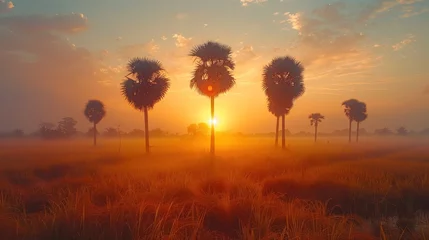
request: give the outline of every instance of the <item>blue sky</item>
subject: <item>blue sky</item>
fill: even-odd
[[[272,131],[274,119],[266,109],[266,102],[260,87],[262,67],[275,56],[292,55],[306,66],[305,76],[306,92],[297,102],[287,119],[291,131],[312,131],[306,116],[313,112],[320,112],[328,117],[320,131],[347,128],[347,122],[342,111],[341,102],[349,98],[356,98],[368,103],[369,118],[362,126],[370,130],[387,126],[393,128],[401,126],[417,129],[429,127],[429,74],[426,66],[429,61],[429,31],[425,25],[429,20],[429,2],[425,0],[368,0],[362,1],[288,0],[240,0],[149,0],[145,1],[129,0],[116,1],[108,0],[40,0],[36,1],[22,0],[7,1],[0,0],[0,59],[8,59],[0,67],[0,113],[4,123],[0,129],[22,128],[33,131],[41,121],[57,122],[62,116],[72,116],[78,119],[81,130],[89,127],[82,115],[83,106],[88,99],[97,98],[105,102],[109,110],[103,126],[122,125],[125,129],[142,128],[141,114],[128,106],[119,93],[119,85],[124,75],[124,66],[129,59],[136,56],[147,56],[162,61],[172,82],[169,94],[150,114],[151,126],[163,128],[173,132],[184,132],[189,123],[209,120],[209,101],[188,88],[193,63],[186,55],[193,46],[209,40],[216,40],[232,46],[237,64],[237,86],[229,93],[217,99],[216,111],[220,129],[248,132]],[[173,122],[171,116],[178,116]]]

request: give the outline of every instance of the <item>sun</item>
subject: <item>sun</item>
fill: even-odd
[[[209,120],[209,125],[212,125],[216,126],[218,122],[217,119],[218,118],[214,118]]]

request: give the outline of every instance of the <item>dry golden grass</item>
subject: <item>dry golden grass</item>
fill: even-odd
[[[364,139],[366,143],[350,145],[335,141],[313,145],[310,139],[289,139],[289,151],[276,150],[272,146],[272,139],[241,138],[237,139],[219,139],[217,147],[218,156],[212,163],[206,155],[206,143],[175,139],[154,139],[152,153],[149,157],[143,153],[143,140],[100,140],[100,146],[93,148],[90,140],[50,142],[29,141],[13,142],[0,142],[0,239],[136,239],[244,239],[248,240],[263,239],[426,239],[429,235],[423,225],[428,224],[426,215],[429,211],[429,142],[400,140],[384,142],[379,139]]]

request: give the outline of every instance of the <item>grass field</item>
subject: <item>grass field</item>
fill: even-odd
[[[309,138],[288,138],[289,151],[281,151],[273,147],[273,138],[255,138],[217,139],[217,157],[213,162],[207,157],[208,143],[173,138],[152,140],[152,152],[149,156],[144,153],[144,140],[119,139],[110,140],[100,139],[98,148],[91,147],[91,140],[59,141],[55,142],[31,140],[25,141],[0,141],[0,239],[57,239],[61,240],[82,239],[203,239],[298,239],[429,239],[429,142],[425,140],[363,138],[360,144],[346,144],[344,137],[314,144]]]

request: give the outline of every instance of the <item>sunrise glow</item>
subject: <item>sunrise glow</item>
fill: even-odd
[[[218,123],[217,118],[212,118],[214,119],[210,119],[208,123],[210,124],[208,125],[214,125],[215,127]]]

